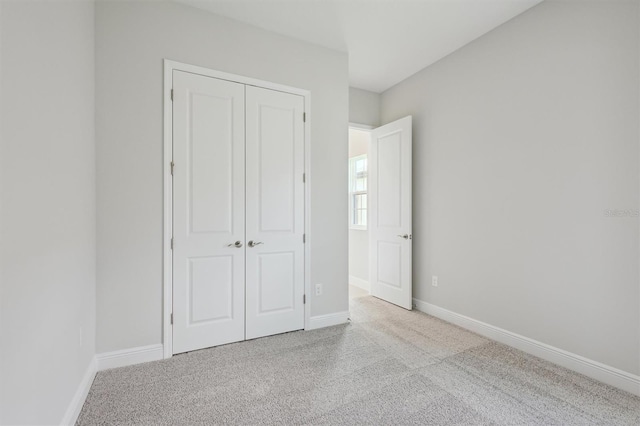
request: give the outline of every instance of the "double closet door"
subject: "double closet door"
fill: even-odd
[[[296,95],[180,71],[173,71],[173,352],[178,353],[290,331],[304,329],[304,182],[304,98]]]

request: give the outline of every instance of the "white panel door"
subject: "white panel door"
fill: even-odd
[[[304,328],[304,247],[303,243],[304,223],[304,189],[303,178],[304,166],[303,97],[247,85],[246,93],[246,338],[250,339]]]
[[[245,204],[244,101],[244,85],[174,70],[173,79],[173,157],[175,165],[173,180],[174,211],[173,216],[173,352],[177,353],[244,340],[244,292],[245,270],[244,225]]]
[[[370,246],[370,275],[372,295],[407,309],[412,309],[412,118],[409,116],[373,130],[372,133],[368,167]]]

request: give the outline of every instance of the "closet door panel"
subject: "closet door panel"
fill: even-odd
[[[304,164],[303,97],[255,87],[247,86],[246,91],[246,237],[248,242],[246,254],[246,338],[250,339],[304,328],[304,247],[303,243],[304,223],[304,187],[303,180]]]
[[[244,289],[245,275],[244,220],[245,214],[244,85],[174,70],[173,79],[173,156],[174,160],[173,191],[174,204],[173,221],[174,248],[173,253],[173,352],[177,353],[244,340]]]

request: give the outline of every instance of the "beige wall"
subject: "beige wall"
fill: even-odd
[[[311,91],[311,163],[310,178],[311,200],[311,231],[307,241],[311,246],[311,285],[323,283],[323,296],[309,295],[312,316],[347,311],[347,201],[344,195],[347,172],[348,78],[347,55],[271,33],[180,4],[155,2],[101,2],[96,5],[96,93],[98,172],[98,284],[97,351],[102,352],[161,343],[162,321],[162,125],[162,62],[164,58],[287,85]]]
[[[60,424],[94,356],[95,342],[95,152],[94,125],[94,8],[91,2],[35,2],[1,1],[0,6],[0,50],[2,57],[0,72],[0,198],[2,202],[0,220],[0,424]]]
[[[639,225],[637,216],[607,217],[606,210],[619,209],[637,212],[639,205],[639,23],[638,2],[583,2],[545,1],[382,94],[382,123],[411,114],[414,119],[414,294],[418,299],[632,373],[640,373]],[[432,274],[439,277],[439,287],[430,286]]]

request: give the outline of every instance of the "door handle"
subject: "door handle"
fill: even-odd
[[[251,240],[248,243],[249,247],[254,247],[265,243],[262,242],[257,242],[259,241],[253,242],[255,241]]]
[[[229,244],[228,243],[227,247],[232,247],[241,248],[243,244],[242,243],[241,241],[236,241],[235,243]]]
[[[396,236],[403,238],[407,240],[410,239],[410,235],[409,234],[405,234],[401,235],[399,234]]]

